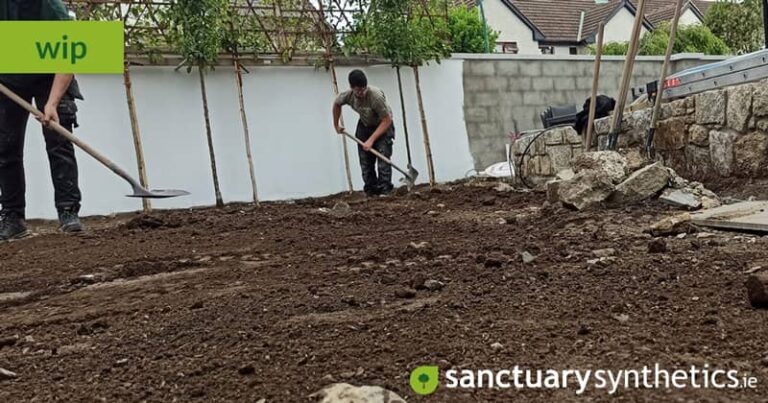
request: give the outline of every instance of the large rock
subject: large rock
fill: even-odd
[[[387,390],[377,386],[366,386],[356,387],[352,385],[343,383],[331,385],[316,393],[310,396],[320,403],[407,403],[404,399],[393,392]]]
[[[689,143],[697,146],[704,147],[709,146],[709,129],[703,126],[699,125],[691,125],[688,130],[689,130]]]
[[[627,169],[629,172],[633,172],[643,167],[648,161],[646,157],[636,148],[632,148],[623,153],[624,156],[627,162]]]
[[[711,176],[711,162],[710,147],[701,147],[694,145],[688,145],[685,150],[685,154],[686,168],[683,172],[688,175],[699,179]]]
[[[768,81],[764,80],[756,84],[753,95],[753,114],[757,117],[764,117],[768,116]]]
[[[645,108],[647,109],[640,110],[625,114],[622,121],[622,128],[627,129],[638,128],[642,130],[648,127],[650,123],[652,115],[652,108]]]
[[[669,173],[665,167],[659,162],[657,162],[633,173],[630,177],[616,187],[615,191],[609,196],[608,203],[612,205],[618,205],[633,204],[649,198],[653,196],[667,186],[670,178]]]
[[[669,186],[674,189],[681,189],[689,186],[690,182],[686,179],[677,174],[677,173],[674,169],[667,167],[667,170],[669,174]]]
[[[582,210],[597,206],[607,199],[608,197],[615,190],[611,177],[601,170],[582,170],[576,174],[573,179],[566,181],[561,181],[557,186],[557,194],[560,200],[564,205],[578,210]]]
[[[536,134],[530,133],[524,133],[521,137],[516,140],[513,145],[512,150],[515,155],[521,155],[532,141]]]
[[[669,104],[671,111],[671,115],[675,117],[680,117],[686,115],[688,110],[688,98],[684,98],[670,102]]]
[[[712,124],[725,125],[726,104],[726,99],[725,92],[721,90],[715,90],[696,95],[695,100],[696,109],[695,116],[695,122],[699,124]]]
[[[654,236],[664,236],[684,233],[688,231],[690,221],[693,219],[690,213],[684,213],[679,215],[665,218],[651,225],[647,232]]]
[[[546,145],[558,145],[563,144],[564,140],[563,134],[566,128],[567,127],[561,128],[555,128],[551,130],[547,131],[547,133],[541,136],[544,138]],[[574,129],[570,128],[572,130]]]
[[[670,188],[665,190],[662,194],[659,199],[668,204],[681,208],[693,210],[701,208],[701,200],[692,192],[686,189],[674,189]]]
[[[550,146],[547,151],[551,162],[551,170],[554,172],[558,172],[562,170],[572,168],[572,147],[569,145],[558,145],[556,146]]]
[[[685,150],[676,150],[672,151],[668,151],[663,153],[659,153],[663,158],[663,162],[665,166],[672,168],[680,172],[686,172],[686,157]]]
[[[612,115],[601,119],[596,119],[594,123],[594,133],[595,137],[598,135],[607,135],[610,131],[613,119]]]
[[[710,156],[715,172],[724,177],[730,176],[732,172],[733,168],[734,153],[733,150],[737,134],[732,132],[726,132],[714,130],[710,132]]]
[[[603,172],[606,176],[610,178],[611,182],[615,184],[621,183],[626,177],[627,173],[627,159],[617,152],[613,151],[599,151],[597,152],[590,152],[579,155],[574,162],[574,169],[576,173],[583,171],[594,170]]]
[[[758,132],[754,132],[743,136],[739,136],[735,143],[733,148],[734,156],[735,173],[740,176],[750,177],[759,175],[766,170],[766,166],[768,146],[768,135]]]
[[[576,145],[582,145],[584,141],[581,135],[578,134],[574,128],[569,126],[565,127],[563,132],[564,142],[569,144]]]
[[[654,145],[657,150],[662,151],[678,150],[684,148],[687,142],[686,129],[685,122],[679,118],[674,118],[659,122],[654,138]]]
[[[752,101],[753,85],[749,84],[735,87],[731,87],[727,89],[727,124],[729,128],[741,132],[746,131],[749,123],[750,115],[752,108]]]
[[[554,204],[560,201],[559,191],[561,183],[564,181],[560,179],[554,179],[556,180],[551,180],[546,183],[546,187],[547,201]]]

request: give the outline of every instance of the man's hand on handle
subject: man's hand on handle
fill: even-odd
[[[58,107],[58,103],[48,102],[45,106],[43,112],[43,116],[41,121],[45,127],[48,127],[52,121],[53,122],[59,123]]]
[[[43,114],[42,118],[37,118],[47,127],[53,122],[59,123],[58,107],[62,98],[67,91],[75,76],[71,74],[56,74],[50,92],[47,103],[43,109]]]
[[[365,151],[371,151],[371,150],[373,147],[374,143],[371,138],[369,140],[365,142],[362,146]]]

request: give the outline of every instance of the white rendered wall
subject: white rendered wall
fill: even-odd
[[[333,131],[331,121],[332,88],[330,74],[321,69],[293,67],[257,67],[244,77],[245,100],[260,200],[279,200],[328,195],[347,190],[341,141]],[[152,202],[156,208],[180,208],[215,204],[198,76],[195,70],[192,74],[165,67],[134,67],[132,75],[150,185],[154,188],[179,188],[192,192],[190,196]],[[446,60],[439,64],[421,68],[422,87],[438,182],[462,178],[473,165],[463,115],[462,60]],[[75,133],[132,174],[138,175],[122,76],[93,76],[78,77],[86,100],[78,103],[80,127]],[[251,201],[251,189],[233,70],[229,68],[219,68],[206,76],[212,127],[222,194],[225,202]],[[124,197],[130,190],[128,184],[78,150],[83,196],[83,216],[141,210],[141,201]],[[51,180],[39,126],[32,120],[28,126],[25,163],[27,170],[27,214],[29,218],[55,218]],[[404,166],[406,162],[405,142],[395,71],[387,66],[365,67],[370,83],[384,90],[394,112],[397,135],[393,159]],[[403,76],[412,153],[422,184],[428,178],[413,76],[411,68],[403,68]],[[350,160],[355,190],[362,188],[356,149],[350,144]],[[353,111],[345,107],[344,116],[347,128],[353,133],[357,119]],[[340,89],[345,89],[349,68],[338,68]],[[396,182],[402,175],[394,172]]]

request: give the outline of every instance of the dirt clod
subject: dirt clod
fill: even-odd
[[[402,289],[399,289],[395,291],[395,295],[397,298],[406,299],[410,299],[415,297],[416,295],[416,291],[412,289],[406,288]]]
[[[648,243],[648,253],[656,254],[661,253],[666,253],[668,250],[668,248],[666,240],[662,238],[658,238],[653,240]]]

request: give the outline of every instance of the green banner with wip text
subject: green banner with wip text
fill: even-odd
[[[12,74],[75,73],[102,74],[122,74],[124,67],[124,36],[123,23],[119,21],[0,21],[0,60],[0,73]]]

